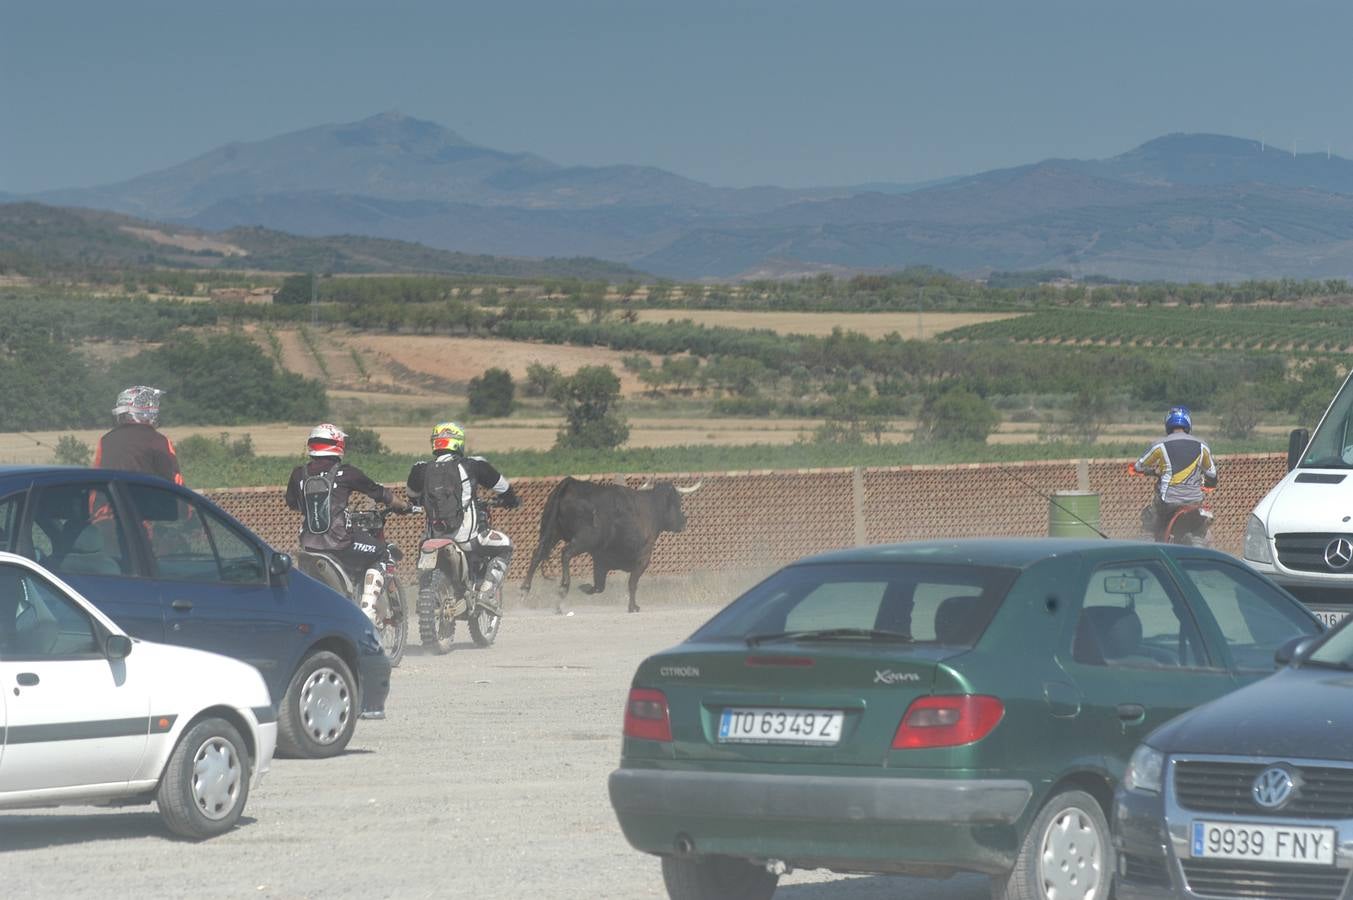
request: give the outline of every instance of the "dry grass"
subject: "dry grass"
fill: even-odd
[[[767,329],[783,334],[827,335],[836,327],[878,338],[895,331],[905,338],[918,337],[918,315],[913,312],[852,313],[709,310],[642,310],[637,313],[641,322],[665,322],[669,320],[689,319],[702,325],[750,329]],[[920,315],[920,338],[929,339],[942,332],[956,328],[1017,317],[1020,313],[967,313],[927,312]]]

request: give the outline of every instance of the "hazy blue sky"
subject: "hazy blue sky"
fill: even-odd
[[[561,163],[645,162],[721,185],[797,185],[920,180],[1056,156],[1108,156],[1169,131],[1210,131],[1265,138],[1273,144],[1353,155],[1353,79],[1349,78],[1353,4],[1344,2],[986,0],[798,2],[794,0],[478,0],[474,3],[329,0],[226,1],[0,0],[0,190],[20,191],[108,183],[183,160],[230,140],[252,140],[314,124],[355,120],[389,108],[437,121],[484,145],[538,153]]]

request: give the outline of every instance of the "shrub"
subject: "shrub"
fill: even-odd
[[[480,376],[470,380],[467,394],[470,414],[492,417],[510,416],[513,406],[515,387],[511,374],[506,370],[499,368],[489,368]]]
[[[1220,416],[1220,425],[1222,433],[1225,437],[1236,440],[1247,440],[1253,436],[1261,420],[1261,406],[1252,389],[1245,387],[1239,387],[1223,394],[1218,400],[1217,406]]]
[[[566,421],[556,440],[556,447],[563,449],[610,449],[623,444],[628,437],[629,429],[624,419],[614,408],[619,400],[620,380],[608,366],[586,366],[579,369],[572,375],[559,381],[551,397],[563,408]]]
[[[917,438],[924,441],[963,443],[984,443],[999,423],[999,416],[986,400],[965,388],[955,388],[931,397],[923,406],[918,421]]]
[[[274,296],[273,304],[286,305],[297,305],[306,304],[311,302],[315,278],[313,274],[288,276],[284,279],[278,291]]]
[[[57,441],[54,450],[54,462],[58,465],[80,466],[85,467],[89,466],[92,458],[92,448],[86,443],[71,435],[62,435]]]
[[[361,427],[354,427],[347,433],[346,446],[346,452],[351,454],[372,455],[385,455],[390,453],[389,447],[384,444],[379,433],[372,429]]]
[[[547,365],[534,361],[527,366],[525,392],[528,396],[549,396],[555,385],[563,376],[557,365]]]

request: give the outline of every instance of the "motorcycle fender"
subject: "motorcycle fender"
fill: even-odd
[[[421,572],[434,570],[437,564],[438,550],[420,551],[416,569]]]

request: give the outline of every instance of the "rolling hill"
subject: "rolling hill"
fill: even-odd
[[[59,272],[153,267],[237,269],[344,273],[403,272],[618,281],[641,277],[642,273],[621,264],[586,258],[525,259],[457,253],[408,242],[352,234],[310,238],[255,226],[234,228],[214,233],[178,225],[165,225],[110,212],[27,203],[0,204],[0,270],[33,275]]]
[[[923,263],[967,274],[1047,268],[1130,279],[1226,280],[1253,277],[1346,276],[1353,272],[1353,235],[1348,224],[1353,192],[1353,161],[1320,153],[1293,155],[1242,138],[1202,134],[1170,134],[1104,160],[1054,159],[921,185],[881,184],[798,190],[771,187],[721,188],[643,165],[561,166],[534,154],[486,148],[436,124],[389,112],[354,123],[320,126],[252,143],[229,144],[180,165],[110,186],[39,194],[39,200],[113,210],[216,232],[254,225],[310,237],[349,233],[466,253],[502,256],[589,256],[612,260],[665,276],[729,278],[756,274],[897,269]]]

